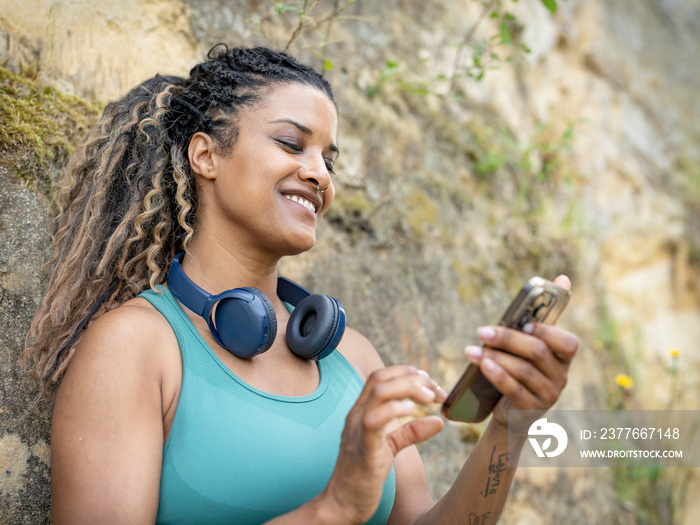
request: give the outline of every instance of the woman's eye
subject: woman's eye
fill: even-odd
[[[275,139],[278,145],[295,153],[304,153],[304,147],[295,142],[286,140],[279,139]],[[335,174],[334,167],[334,161],[329,159],[324,159],[325,165],[329,173]]]
[[[303,148],[297,144],[292,142],[282,140],[278,140],[277,143],[284,147],[292,150],[295,152],[302,152]]]

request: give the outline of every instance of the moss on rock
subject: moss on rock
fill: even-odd
[[[57,166],[64,164],[67,158],[73,151],[75,142],[97,118],[100,110],[97,105],[71,95],[64,94],[49,86],[43,86],[35,80],[26,75],[14,73],[6,68],[0,66],[0,161],[8,172],[18,177],[26,184],[37,189],[46,196],[51,195],[52,181],[52,173]]]

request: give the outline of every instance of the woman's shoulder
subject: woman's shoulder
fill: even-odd
[[[362,334],[354,329],[347,327],[342,340],[338,347],[338,350],[356,370],[363,380],[366,380],[369,375],[374,371],[384,367],[384,364],[373,344]]]
[[[136,297],[105,313],[89,326],[84,338],[90,337],[99,341],[104,337],[109,340],[114,336],[137,347],[148,346],[157,341],[171,338],[176,341],[174,334],[168,322],[158,310],[148,301],[141,297]]]
[[[106,375],[111,377],[122,375],[146,381],[160,380],[167,371],[178,351],[177,340],[167,321],[147,300],[137,297],[126,302],[102,315],[89,325],[77,346],[67,371],[67,376],[82,372],[83,377],[87,376],[97,378]]]

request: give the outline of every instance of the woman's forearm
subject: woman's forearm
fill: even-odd
[[[441,524],[448,523],[452,524],[483,525],[496,523],[504,507],[516,469],[518,459],[526,436],[510,436],[511,442],[509,447],[509,435],[506,427],[496,422],[492,421],[472,451],[451,488],[435,506],[418,521],[417,525]]]

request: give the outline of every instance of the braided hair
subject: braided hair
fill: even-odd
[[[280,84],[301,83],[318,89],[334,101],[331,87],[320,74],[284,53],[265,48],[230,48],[220,44],[210,51],[206,60],[192,68],[188,78],[158,75],[144,82],[105,108],[103,115],[71,157],[54,200],[55,225],[52,259],[46,264],[52,268],[47,292],[30,327],[22,361],[39,383],[42,395],[46,393],[48,383],[58,381],[65,371],[83,330],[91,321],[142,292],[163,282],[175,254],[186,249],[194,233],[197,205],[194,182],[187,155],[190,139],[198,131],[212,136],[220,154],[228,154],[236,142],[238,117],[242,109],[250,108]]]

